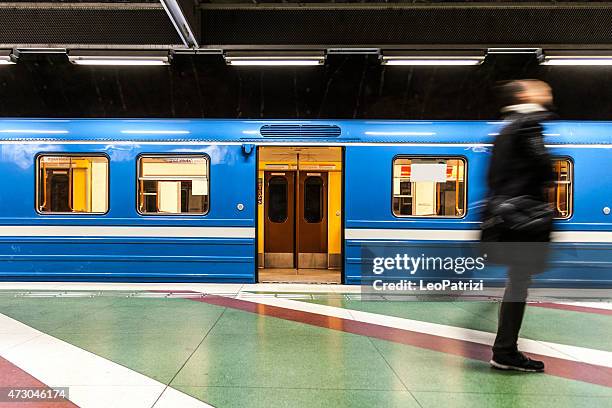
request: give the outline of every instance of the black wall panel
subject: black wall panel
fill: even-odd
[[[183,44],[163,8],[126,7],[102,9],[92,7],[64,8],[36,8],[26,7],[0,8],[0,44],[77,44],[166,45]]]
[[[418,5],[358,8],[335,7],[287,6],[274,9],[264,7],[239,8],[229,5],[222,8],[208,8],[202,10],[202,43],[215,45],[349,45],[353,46],[376,45],[479,44],[485,47],[499,45],[525,46],[583,44],[612,44],[612,7],[599,4],[566,5],[558,4],[522,6],[505,3],[501,6],[445,5],[428,6]]]
[[[566,119],[612,119],[612,67],[545,67],[537,65],[535,59],[506,56],[491,57],[480,67],[381,67],[374,56],[333,56],[324,67],[280,68],[227,67],[220,56],[177,56],[170,67],[96,67],[74,66],[68,63],[64,55],[50,56],[27,56],[15,66],[0,66],[0,117],[107,117],[230,118],[382,118],[405,119],[492,119],[497,117],[497,106],[493,89],[497,81],[514,78],[539,78],[548,81],[555,89],[558,112]]]

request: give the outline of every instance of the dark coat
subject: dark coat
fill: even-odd
[[[552,184],[554,177],[551,158],[544,143],[542,122],[555,119],[555,115],[547,111],[522,114],[514,113],[505,118],[510,121],[495,139],[487,178],[489,199],[483,215],[483,222],[491,218],[491,197],[497,197],[501,196],[510,198],[528,196],[537,202],[547,202],[547,191]],[[488,241],[519,242],[548,242],[552,226],[552,220],[550,226],[534,234],[512,231],[501,228],[497,230],[483,231],[483,240]]]
[[[528,195],[543,201],[547,200],[546,191],[552,184],[554,177],[551,158],[544,144],[543,129],[541,122],[555,118],[554,114],[546,111],[526,114],[514,114],[507,117],[511,122],[505,126],[495,140],[487,179],[489,191],[493,194],[514,197]]]

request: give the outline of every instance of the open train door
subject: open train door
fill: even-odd
[[[329,215],[328,208],[328,172],[312,172],[304,171],[299,174],[298,203],[297,232],[296,236],[298,240],[297,253],[298,269],[327,269],[329,265],[328,254],[328,219]]]
[[[341,209],[342,201],[342,151],[340,147],[259,147],[258,158],[258,276],[260,282],[291,282],[340,283],[342,251],[341,237],[342,225]]]
[[[295,171],[264,171],[264,178],[266,203],[264,207],[264,256],[264,264],[269,268],[295,268],[295,262]]]

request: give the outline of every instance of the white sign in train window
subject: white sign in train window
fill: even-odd
[[[446,182],[446,169],[447,167],[445,163],[412,163],[411,167],[410,182]]]

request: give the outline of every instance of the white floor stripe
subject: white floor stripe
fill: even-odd
[[[252,297],[238,297],[243,300],[258,303],[330,316],[337,317],[394,328],[422,333],[453,339],[478,343],[492,346],[496,334],[487,332],[397,317],[341,308],[327,305],[315,304],[280,298],[258,298]],[[554,343],[521,338],[518,343],[521,350],[546,356],[598,365],[612,368],[612,352]]]
[[[188,395],[173,389],[166,389],[165,385],[153,379],[37,330],[7,316],[0,314],[0,327],[13,335],[11,336],[0,335],[0,355],[4,358],[44,383],[52,387],[69,387],[70,400],[82,408],[106,408],[110,407],[127,408],[152,407],[158,397],[162,395],[156,407],[188,407],[199,408],[211,406]]]
[[[612,310],[612,303],[610,302],[553,302],[555,303],[565,305],[584,307],[607,310]]]

